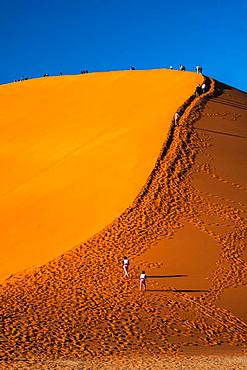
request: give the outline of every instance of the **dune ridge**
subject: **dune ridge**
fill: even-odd
[[[0,280],[28,268],[44,264],[99,231],[122,213],[136,197],[153,168],[161,147],[169,129],[170,122],[177,108],[194,91],[196,84],[202,81],[202,76],[191,73],[182,74],[178,71],[152,70],[148,71],[124,71],[105,73],[95,73],[79,76],[48,77],[0,87],[1,98],[0,102],[1,118],[0,158],[2,171],[2,180],[0,184],[0,218],[3,231],[0,236],[0,244],[5,247],[0,249]]]
[[[216,305],[215,301],[220,296],[222,285],[229,283],[236,284],[245,279],[240,245],[235,245],[235,252],[240,260],[240,264],[233,263],[228,266],[231,279],[227,281],[229,274],[220,267],[214,276],[212,288],[207,292],[198,296],[190,296],[182,292],[177,295],[175,286],[168,286],[166,295],[144,294],[137,294],[138,278],[140,270],[143,266],[143,262],[132,263],[155,243],[171,237],[182,227],[181,218],[183,216],[202,230],[208,232],[224,246],[232,238],[231,234],[219,239],[201,220],[196,210],[202,201],[199,192],[191,188],[191,179],[195,169],[196,157],[210,146],[208,139],[199,137],[194,126],[209,99],[217,94],[215,83],[212,79],[210,89],[206,94],[184,105],[185,109],[177,127],[171,126],[170,135],[163,147],[156,165],[145,186],[132,205],[118,218],[100,232],[64,255],[31,273],[10,279],[1,290],[1,297],[4,304],[5,338],[5,362],[21,359],[32,361],[40,360],[40,366],[46,366],[45,359],[82,358],[92,362],[95,357],[109,359],[117,354],[142,353],[147,356],[166,354],[179,355],[183,347],[197,346],[201,344],[208,346],[217,346],[227,343],[242,347],[246,342],[247,327],[244,321],[227,310]],[[244,237],[246,223],[241,216],[241,210],[236,210],[231,207],[225,208],[209,201],[212,210],[236,224],[238,233]],[[123,255],[129,256],[131,262],[131,279],[127,280],[123,278],[121,262]],[[210,166],[197,165],[196,170],[202,169],[210,172]],[[148,289],[157,288],[157,283],[150,281]],[[223,249],[227,259],[232,259],[228,249]],[[151,268],[163,268],[157,264]],[[129,364],[129,368],[135,368],[135,364]]]

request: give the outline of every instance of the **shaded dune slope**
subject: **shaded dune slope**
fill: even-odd
[[[190,346],[218,346],[224,344],[245,346],[247,330],[242,313],[234,311],[230,304],[235,300],[231,294],[228,300],[223,295],[229,289],[243,289],[246,285],[246,256],[245,252],[246,206],[243,201],[246,190],[245,177],[239,168],[238,177],[227,171],[228,167],[221,173],[215,171],[219,158],[223,158],[225,144],[221,145],[223,152],[217,154],[218,144],[211,135],[218,135],[225,116],[236,124],[229,133],[242,138],[245,128],[241,123],[246,117],[245,112],[238,116],[240,108],[246,107],[246,95],[233,89],[229,92],[226,88],[211,81],[211,87],[207,94],[187,103],[181,108],[182,116],[177,127],[172,126],[155,166],[145,186],[131,205],[107,227],[59,258],[25,275],[10,279],[1,289],[1,298],[3,305],[4,340],[2,350],[6,362],[19,359],[40,360],[47,358],[91,358],[141,352],[147,355],[167,353],[176,354]],[[151,276],[182,274],[188,272],[179,270],[174,261],[181,258],[175,236],[192,224],[184,249],[189,246],[195,234],[194,229],[200,233],[198,249],[205,233],[218,247],[218,256],[211,270],[206,266],[209,282],[204,292],[187,292],[183,285],[179,290],[177,282],[152,279]],[[150,277],[146,294],[138,293],[138,275],[143,266]],[[131,277],[127,281],[123,276],[121,263],[123,255],[127,255],[131,262]],[[215,185],[207,192],[211,177],[219,184],[225,184],[234,190],[223,190]],[[219,109],[226,100],[237,106],[227,114]],[[191,255],[191,276],[195,271],[194,266],[202,261],[195,260]],[[165,266],[165,261],[170,258],[174,268]],[[168,250],[169,241],[175,241],[174,249]],[[238,157],[246,148],[243,144]],[[207,189],[202,188],[208,182]],[[236,188],[240,193],[236,196]],[[199,178],[205,175],[209,178]],[[239,130],[236,134],[236,125]]]
[[[145,183],[156,162],[161,147],[169,129],[171,120],[176,110],[193,92],[197,83],[202,82],[202,77],[192,73],[183,74],[177,71],[154,70],[150,71],[129,71],[105,73],[95,73],[86,75],[43,78],[9,85],[0,86],[1,135],[0,142],[0,158],[2,179],[0,183],[0,219],[2,231],[0,237],[0,279],[34,266],[42,265],[75,245],[93,235],[115,219],[131,204]]]

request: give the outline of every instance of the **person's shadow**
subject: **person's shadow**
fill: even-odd
[[[178,293],[183,292],[187,293],[200,292],[209,292],[209,290],[197,289],[179,289],[173,288],[175,289],[146,289],[147,292],[173,292]],[[147,279],[154,278],[173,278],[186,277],[189,275],[181,274],[177,274],[175,275],[151,275],[147,276]]]
[[[209,290],[205,290],[189,289],[167,289],[163,290],[159,289],[146,289],[147,292],[168,292],[179,293],[183,292],[187,293],[200,292],[209,292]]]
[[[178,274],[174,275],[148,275],[147,278],[171,278],[182,277],[186,277],[189,275],[181,274]]]

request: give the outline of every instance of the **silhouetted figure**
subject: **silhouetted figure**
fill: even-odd
[[[186,69],[184,65],[180,64],[180,66],[179,70],[181,71],[185,71]]]
[[[64,75],[62,74],[64,73],[60,72],[60,76]]]
[[[200,96],[202,92],[202,88],[200,84],[198,85],[197,86],[195,92],[196,97]]]
[[[133,66],[131,66],[131,70],[135,70],[135,67]]]
[[[48,77],[49,75],[50,74],[46,73],[42,76],[44,77]]]
[[[195,69],[198,74],[202,74],[202,67],[197,65],[195,68]]]

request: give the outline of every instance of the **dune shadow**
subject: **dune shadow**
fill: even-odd
[[[181,274],[177,274],[175,275],[151,275],[153,276],[149,275],[148,274],[147,278],[170,278],[183,277],[187,277],[188,275]]]
[[[176,278],[183,277],[187,277],[190,275],[181,274],[177,274],[175,275],[147,275],[147,279],[154,278]],[[131,280],[135,280],[139,278],[139,275],[135,275],[133,276],[128,276],[130,277],[126,278],[126,281]]]
[[[237,90],[237,91],[247,95],[247,93],[244,91],[235,87],[235,88],[231,86],[224,83],[223,82],[216,79],[214,79],[215,83],[217,89],[220,94],[219,94],[220,96],[223,91],[224,90],[228,90],[233,91]]]
[[[148,289],[145,291],[150,292],[170,292],[177,293],[184,292],[188,293],[192,292],[190,293],[199,292],[209,292],[209,290],[195,289],[163,289],[165,290],[161,289]]]

